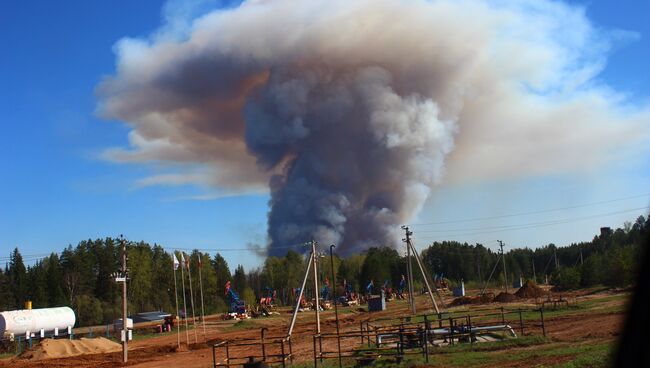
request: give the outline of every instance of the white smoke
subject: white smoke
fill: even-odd
[[[248,1],[232,9],[214,10],[198,18],[169,24],[149,39],[123,39],[117,45],[117,72],[98,87],[102,115],[129,123],[131,149],[111,149],[105,156],[121,162],[163,162],[176,164],[182,171],[143,179],[142,185],[195,182],[233,192],[270,188],[269,236],[272,255],[275,247],[312,239],[340,244],[343,252],[380,244],[394,244],[396,226],[417,214],[433,186],[444,178],[451,181],[478,180],[494,176],[544,174],[584,168],[624,155],[622,143],[635,148],[648,139],[648,108],[631,111],[615,92],[597,83],[595,78],[604,65],[612,34],[593,28],[581,8],[558,2],[535,0],[513,2],[400,0]]]

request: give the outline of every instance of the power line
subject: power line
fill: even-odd
[[[572,206],[563,207],[548,209],[524,212],[485,217],[463,219],[449,220],[436,222],[420,223],[411,224],[411,226],[416,226],[435,225],[455,223],[469,222],[486,220],[503,218],[521,216],[544,213],[560,211],[564,210],[580,208],[610,203],[632,199],[650,196],[650,193],[646,193],[632,196],[614,199],[595,202]]]
[[[186,251],[190,252],[195,250],[203,252],[251,252],[264,251],[272,249],[295,249],[308,243],[297,243],[292,245],[280,246],[274,246],[271,248],[262,248],[258,250],[250,247],[232,248],[186,248],[158,245],[162,248],[169,251],[175,250],[182,251]],[[54,253],[60,256],[60,253],[54,252],[49,253],[35,254],[21,254],[21,257],[24,263],[30,263],[44,260]],[[10,262],[12,259],[11,255],[6,257],[0,257],[0,263]]]
[[[211,252],[220,252],[235,251],[233,252],[242,251],[247,251],[254,252],[258,251],[257,249],[249,247],[233,248],[184,248],[168,246],[160,246],[164,249],[170,250],[191,251],[198,250],[196,251]],[[275,246],[268,248],[263,248],[259,249],[259,250],[282,249],[291,249],[296,248],[300,246],[304,246],[310,243],[305,242],[303,243],[298,243],[290,245],[282,246]]]
[[[641,208],[636,208],[601,214],[561,219],[544,221],[520,224],[506,225],[493,226],[474,228],[452,229],[428,230],[418,230],[419,233],[445,232],[464,231],[493,230],[496,229],[505,229],[514,228],[522,226],[542,225],[568,222],[575,221],[597,217],[606,216],[623,213],[641,210],[650,208],[650,207],[639,207]]]
[[[650,207],[642,207],[638,208],[630,209],[602,214],[565,219],[534,223],[523,224],[502,226],[489,227],[483,228],[490,231],[481,231],[462,234],[454,234],[452,233],[439,235],[435,235],[431,237],[422,237],[425,238],[448,237],[452,236],[456,237],[463,236],[477,235],[507,231],[528,229],[542,227],[565,224],[589,219],[609,216],[624,213],[642,210],[650,209]],[[447,232],[452,231],[464,231],[461,229],[456,229],[452,230],[448,230]],[[426,232],[428,231],[421,230],[418,232]],[[432,230],[427,232],[433,232]]]

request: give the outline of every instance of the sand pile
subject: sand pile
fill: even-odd
[[[508,293],[504,292],[501,292],[496,296],[494,300],[495,302],[506,303],[515,301],[519,298],[513,294]]]
[[[46,339],[41,341],[41,343],[30,350],[26,350],[20,357],[22,359],[37,360],[61,358],[90,354],[111,353],[121,351],[122,348],[120,344],[102,337],[97,338],[82,338],[78,340],[60,339]]]
[[[514,294],[520,298],[536,298],[541,297],[547,294],[547,292],[538,286],[534,281],[529,280]]]

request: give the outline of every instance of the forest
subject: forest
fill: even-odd
[[[121,247],[119,239],[108,238],[83,241],[27,265],[17,247],[12,251],[0,276],[0,310],[22,309],[25,300],[32,300],[34,308],[71,306],[77,314],[77,326],[111,323],[121,312],[121,291],[113,275],[120,267]],[[509,285],[516,277],[535,279],[539,284],[548,281],[561,289],[572,289],[596,285],[623,287],[630,285],[635,278],[636,260],[641,259],[642,241],[650,229],[650,220],[640,216],[633,222],[626,222],[622,229],[604,228],[590,241],[562,246],[551,244],[536,248],[513,248],[504,253]],[[233,270],[221,254],[212,255],[194,249],[188,255],[194,299],[198,303],[201,283],[206,314],[227,311],[224,288],[228,280],[243,299],[252,304],[269,289],[276,290],[279,304],[290,303],[292,289],[300,286],[306,265],[306,256],[290,249],[284,257],[267,257],[260,267],[247,271],[239,264]],[[174,274],[171,251],[160,245],[141,242],[126,242],[129,270],[128,289],[129,313],[156,310],[175,311],[175,276],[178,296],[182,301],[180,269]],[[483,245],[445,241],[431,243],[421,251],[421,258],[430,276],[447,278],[452,285],[462,281],[480,286],[489,279],[492,288],[503,284],[502,261],[497,262],[499,254]],[[359,254],[343,258],[334,255],[333,262],[339,290],[344,279],[359,292],[372,279],[376,288],[385,283],[395,287],[406,270],[407,257],[402,252],[390,247],[376,247]],[[331,278],[331,262],[328,252],[319,257],[319,276],[321,282]],[[185,268],[186,296],[189,304],[189,275]],[[414,283],[417,291],[422,283],[417,272]]]

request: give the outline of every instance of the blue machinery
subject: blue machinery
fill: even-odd
[[[229,302],[229,313],[243,314],[247,314],[247,309],[244,301],[240,299],[238,294],[230,287],[228,285],[226,292]]]

